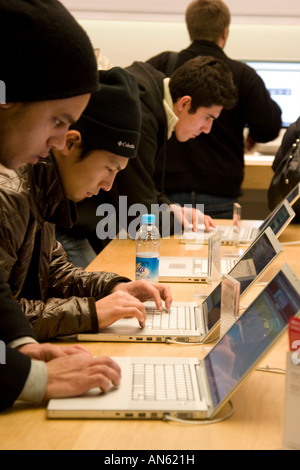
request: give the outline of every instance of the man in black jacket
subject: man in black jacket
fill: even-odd
[[[223,108],[231,108],[236,102],[236,89],[233,83],[231,72],[223,61],[210,57],[197,57],[182,65],[168,78],[149,64],[141,62],[135,62],[126,69],[136,78],[139,88],[142,116],[141,136],[136,159],[129,162],[125,170],[118,174],[111,191],[104,196],[112,203],[114,207],[118,208],[121,195],[127,197],[127,208],[138,208],[140,203],[150,213],[154,213],[161,218],[160,228],[163,236],[168,236],[181,228],[182,220],[189,210],[193,213],[192,207],[188,208],[183,213],[181,208],[173,203],[164,193],[164,173],[163,168],[160,177],[159,192],[153,178],[157,161],[164,168],[164,150],[168,141],[174,132],[179,142],[184,142],[190,139],[195,139],[198,134],[210,132],[213,123],[219,116]],[[135,236],[137,226],[131,223],[136,214],[127,217],[125,228],[131,236]],[[207,228],[214,225],[210,217],[205,216],[204,223]],[[179,219],[179,224],[173,221]]]
[[[229,110],[223,110],[209,134],[201,134],[196,139],[185,142],[179,142],[174,135],[168,143],[165,176],[165,192],[175,203],[184,204],[196,203],[205,205],[205,213],[214,218],[232,218],[233,204],[241,194],[241,189],[244,173],[244,149],[250,150],[256,142],[266,142],[276,138],[281,128],[281,110],[271,98],[262,80],[255,71],[244,63],[229,58],[223,51],[227,40],[230,22],[230,11],[222,0],[195,0],[186,9],[186,22],[191,40],[190,46],[177,54],[169,52],[164,52],[146,61],[153,66],[168,75],[188,60],[198,56],[212,56],[224,61],[232,72],[234,81],[238,89],[239,99],[235,107]],[[163,170],[160,157],[156,171],[155,180],[159,189]],[[243,132],[247,125],[249,133],[245,142]]]
[[[76,121],[86,106],[91,93],[99,89],[97,68],[93,48],[87,35],[65,8],[56,0],[43,1],[39,0],[0,0],[0,53],[1,57],[0,80],[5,86],[5,100],[1,92],[0,113],[0,163],[8,168],[17,168],[26,163],[36,163],[39,157],[46,156],[50,147],[60,148],[64,145],[66,133],[71,122]],[[36,341],[32,330],[19,306],[14,300],[0,273],[0,331],[1,349],[0,372],[0,411],[11,406],[17,398],[33,402],[39,402],[54,397],[72,396],[84,393],[95,386],[106,390],[113,381],[117,386],[120,382],[120,368],[109,358],[93,358],[85,348],[74,346],[64,348],[47,344],[39,345]]]

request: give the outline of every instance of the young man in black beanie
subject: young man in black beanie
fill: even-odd
[[[189,61],[169,78],[147,63],[137,62],[126,68],[138,81],[142,115],[141,137],[136,158],[130,161],[125,170],[117,176],[111,191],[78,205],[79,219],[77,226],[65,234],[64,241],[69,237],[80,238],[89,237],[97,253],[103,248],[103,242],[92,234],[101,222],[95,216],[97,207],[101,204],[108,204],[114,207],[117,213],[117,220],[121,222],[119,230],[124,229],[134,239],[138,223],[138,217],[133,216],[121,217],[123,208],[120,203],[121,198],[126,198],[128,208],[137,208],[143,204],[145,212],[154,213],[162,235],[167,237],[192,223],[195,231],[198,223],[203,222],[207,230],[215,226],[213,220],[198,209],[190,206],[183,208],[171,202],[164,192],[165,179],[164,168],[166,164],[166,146],[173,133],[179,141],[184,142],[202,133],[208,134],[211,130],[213,123],[220,115],[223,109],[231,108],[236,103],[237,95],[231,72],[223,61],[210,57],[203,58],[199,57]],[[159,184],[154,181],[155,172],[158,165],[161,171]],[[89,212],[89,222],[85,215]]]
[[[0,113],[0,163],[9,168],[17,168],[26,163],[35,163],[38,157],[45,157],[51,147],[62,148],[70,122],[76,121],[87,104],[91,93],[99,89],[98,74],[93,48],[87,35],[62,4],[55,0],[0,0],[0,80],[5,89],[1,88]],[[0,373],[0,411],[12,405],[16,399],[39,403],[52,397],[72,396],[84,393],[94,386],[106,390],[112,382],[118,386],[121,374],[120,369],[116,363],[108,358],[93,358],[88,351],[80,346],[62,347],[37,343],[35,336],[19,305],[13,298],[7,284],[1,277],[6,274],[0,270],[0,330],[1,352],[5,343],[5,361],[1,354]],[[0,260],[5,259],[5,255],[1,253]],[[16,234],[22,228],[17,225]]]
[[[168,309],[171,305],[171,295],[168,285],[143,281],[131,281],[114,273],[100,272],[87,272],[66,261],[66,256],[61,244],[56,242],[54,223],[69,228],[76,219],[76,207],[74,203],[97,194],[102,189],[106,191],[110,190],[117,173],[125,168],[129,160],[136,156],[140,135],[141,110],[137,82],[130,73],[116,66],[108,71],[99,71],[100,91],[93,94],[87,107],[79,120],[67,134],[66,143],[63,149],[54,148],[49,158],[41,160],[34,166],[29,165],[16,172],[0,175],[0,204],[6,219],[0,223],[0,267],[13,293],[29,320],[38,339],[44,341],[55,337],[85,332],[97,332],[124,317],[136,317],[138,323],[143,327],[146,319],[146,312],[142,301],[154,299],[158,308],[162,309],[162,298]]]

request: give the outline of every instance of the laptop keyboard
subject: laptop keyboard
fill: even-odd
[[[151,329],[191,329],[191,311],[190,307],[186,306],[173,306],[168,310],[164,310],[161,312],[154,307],[146,307],[147,318],[146,319],[146,328]]]
[[[132,400],[178,400],[189,401],[194,400],[194,396],[191,377],[190,366],[186,364],[133,364],[133,381]]]
[[[221,232],[223,238],[232,238],[233,234],[233,226],[218,226],[217,229],[218,232]],[[253,228],[249,227],[242,226],[240,229],[239,238],[240,239],[251,239]]]

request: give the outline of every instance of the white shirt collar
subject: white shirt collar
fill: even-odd
[[[175,127],[178,121],[178,117],[176,115],[173,110],[173,102],[170,91],[169,86],[170,78],[166,77],[163,82],[164,86],[164,98],[163,102],[165,111],[166,112],[168,127],[168,139],[170,139],[174,130]]]

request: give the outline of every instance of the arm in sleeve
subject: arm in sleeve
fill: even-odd
[[[5,364],[0,364],[0,381],[1,385],[0,390],[0,410],[2,411],[9,407],[11,407],[18,398],[24,387],[29,375],[31,367],[31,359],[17,351],[9,347],[6,347],[6,357]]]
[[[78,268],[66,261],[66,255],[60,243],[56,242],[55,248],[53,252],[49,276],[47,298],[44,300],[31,300],[23,298],[18,299],[22,309],[30,323],[38,340],[41,341],[47,341],[56,337],[75,334],[83,332],[98,332],[99,328],[95,302],[110,294],[114,286],[120,282],[128,282],[131,280],[113,273],[101,272],[90,273],[80,268]]]
[[[244,75],[244,79],[241,86],[240,85],[239,107],[244,114],[243,118],[249,127],[249,135],[257,142],[267,142],[275,139],[278,135],[282,125],[281,115],[282,113],[280,108],[275,101],[271,98],[270,94],[261,78],[254,70],[249,67],[246,67]]]

